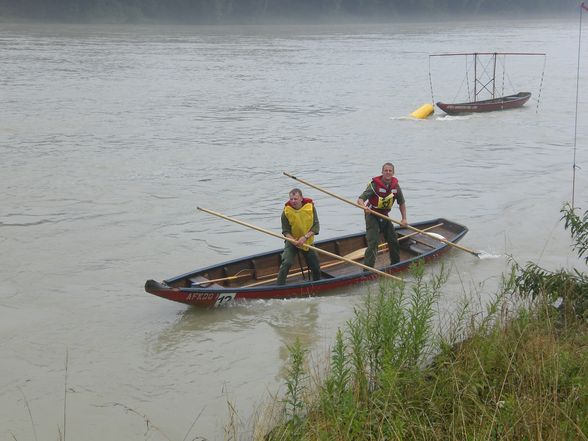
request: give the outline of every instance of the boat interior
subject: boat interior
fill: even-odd
[[[280,264],[281,250],[233,261],[196,272],[184,275],[166,282],[169,286],[185,288],[223,288],[228,289],[256,287],[275,285]],[[415,232],[406,228],[397,228],[400,247],[400,258],[402,262],[429,252],[444,245],[442,242],[426,234]],[[362,263],[367,244],[365,234],[359,234],[318,242],[315,246],[330,253],[344,257],[354,262]],[[360,266],[317,252],[321,267],[321,280],[355,274],[363,270]],[[417,227],[422,231],[441,236],[450,242],[463,230],[463,226],[441,219]],[[310,281],[310,271],[301,252],[297,261],[291,268],[287,280],[288,285]],[[375,267],[379,269],[384,268],[390,264],[387,244],[383,242],[379,244]]]

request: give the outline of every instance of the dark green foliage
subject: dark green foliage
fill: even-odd
[[[471,329],[467,339],[451,347],[445,346],[428,366],[417,368],[380,359],[381,368],[373,377],[374,386],[360,396],[353,393],[357,372],[347,375],[346,363],[341,359],[343,341],[340,335],[331,362],[331,373],[315,401],[307,402],[304,422],[287,421],[267,438],[273,440],[455,440],[586,439],[588,434],[588,329],[585,322],[575,322],[572,326],[558,327],[543,311],[543,305],[505,314],[508,302],[504,298],[496,301],[493,319],[484,321],[484,327]]]
[[[347,387],[350,380],[350,374],[351,370],[348,363],[345,351],[346,348],[343,339],[343,334],[340,329],[337,331],[335,346],[332,351],[331,364],[331,374],[325,383],[325,398],[332,403],[341,403],[348,392]]]
[[[573,12],[578,6],[578,2],[571,0],[495,0],[491,1],[475,0],[17,0],[0,0],[0,18],[26,18],[36,20],[81,21],[134,22],[172,21],[186,23],[207,23],[253,21],[265,18],[280,19],[317,19],[331,17],[370,17],[378,19],[403,15],[437,17],[441,15],[449,16],[493,13],[526,16],[540,12]]]
[[[588,278],[583,274],[574,269],[572,273],[563,270],[555,271],[549,271],[542,268],[533,263],[529,263],[524,267],[519,267],[515,264],[519,272],[516,279],[519,294],[525,297],[529,296],[533,298],[540,296],[546,296],[553,302],[557,302],[561,309],[565,311],[566,315],[572,312],[577,316],[587,317],[588,309]]]
[[[414,283],[409,292],[405,285],[383,281],[377,294],[368,298],[363,306],[355,311],[355,317],[347,325],[347,340],[342,332],[338,332],[332,353],[329,373],[320,391],[317,402],[305,406],[305,424],[301,423],[297,418],[290,418],[280,429],[272,431],[270,439],[290,439],[296,429],[297,439],[388,439],[377,434],[382,430],[390,434],[398,432],[397,424],[406,424],[402,417],[390,426],[387,414],[391,401],[408,397],[415,392],[413,388],[415,384],[423,384],[424,372],[422,368],[430,353],[430,338],[433,310],[446,274],[434,277],[431,282],[425,282],[423,266],[421,262],[412,268]],[[292,368],[286,381],[288,391],[286,405],[292,407],[297,374]],[[292,348],[291,360],[296,360],[295,354],[300,352],[300,348]],[[326,420],[314,420],[317,415],[329,416]]]
[[[330,367],[326,380],[313,397],[306,397],[304,420],[290,418],[268,436],[271,441],[281,439],[350,441],[377,440],[556,440],[588,439],[588,322],[585,317],[588,280],[581,272],[548,272],[531,263],[522,268],[515,264],[496,296],[488,305],[483,316],[468,314],[470,302],[465,302],[455,315],[451,328],[443,336],[437,336],[432,328],[434,307],[447,276],[443,272],[425,282],[422,266],[414,268],[410,288],[397,284],[381,284],[378,295],[370,296],[348,324],[347,339],[339,331],[332,353]],[[588,217],[579,218],[567,207],[564,217],[575,241],[575,248],[582,254],[587,248]],[[563,299],[559,310],[552,306],[554,299]]]
[[[514,267],[517,272],[516,279],[517,292],[523,297],[530,297],[534,299],[540,296],[544,297],[550,301],[558,303],[565,319],[570,320],[570,314],[579,317],[588,318],[588,277],[584,274],[575,269],[571,272],[565,270],[553,271],[546,270],[533,263],[528,263],[524,268],[514,262]],[[588,250],[588,211],[585,212],[582,218],[575,214],[570,205],[565,205],[562,210],[563,215],[562,219],[565,219],[565,228],[570,230],[574,243],[573,247],[581,258]],[[584,260],[588,264],[588,255]]]
[[[588,250],[588,210],[584,213],[583,217],[578,216],[569,204],[566,204],[561,211],[563,215],[562,219],[565,219],[565,228],[570,230],[574,243],[574,249],[578,251],[578,256],[581,257],[585,256],[584,258],[585,263],[588,264],[588,255],[584,256]]]
[[[285,399],[283,400],[286,418],[290,421],[294,432],[298,431],[301,421],[301,413],[304,407],[302,397],[304,389],[304,382],[306,378],[304,367],[304,361],[305,351],[301,346],[300,341],[297,339],[293,345],[288,347],[290,355],[290,364],[287,371],[286,384],[287,389]]]

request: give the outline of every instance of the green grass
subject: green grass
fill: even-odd
[[[291,410],[264,438],[268,440],[578,440],[588,439],[588,326],[582,314],[569,314],[568,308],[552,307],[554,292],[540,289],[531,296],[523,292],[521,282],[525,269],[518,267],[504,282],[502,289],[488,306],[484,318],[475,323],[467,311],[467,306],[456,313],[451,328],[440,335],[433,327],[435,307],[447,275],[444,271],[425,281],[422,265],[412,269],[414,282],[409,285],[382,283],[378,293],[369,297],[343,330],[338,331],[324,375],[312,385],[311,375],[302,371],[304,350],[298,346],[291,349],[293,368],[288,379],[288,399],[284,402]],[[558,296],[579,301],[577,285],[562,283]]]

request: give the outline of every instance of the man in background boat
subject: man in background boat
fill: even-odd
[[[407,225],[405,200],[401,189],[397,179],[394,175],[394,165],[388,161],[382,167],[382,175],[373,178],[364,191],[358,198],[357,203],[365,206],[366,237],[368,246],[365,253],[364,264],[374,268],[378,247],[380,233],[382,233],[388,245],[391,264],[400,262],[398,238],[392,223],[369,212],[371,210],[387,216],[393,205],[394,201],[398,201],[399,208],[402,217],[401,224]]]
[[[304,255],[312,274],[312,281],[320,280],[320,265],[318,257],[314,250],[309,249],[305,244],[312,245],[314,241],[314,236],[319,233],[319,219],[312,199],[304,198],[300,189],[294,188],[289,193],[289,200],[285,205],[281,218],[282,229],[282,233],[285,237],[296,240],[296,245],[289,241],[285,241],[285,245],[284,250],[281,256],[281,265],[278,273],[277,282],[278,285],[284,285],[289,271],[299,251]]]

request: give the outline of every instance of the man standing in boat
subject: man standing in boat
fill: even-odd
[[[281,256],[281,265],[278,273],[277,284],[284,285],[290,268],[292,265],[296,256],[299,251],[303,254],[310,269],[312,274],[312,281],[320,280],[320,265],[319,260],[314,250],[309,249],[305,244],[312,245],[314,241],[314,236],[319,233],[319,219],[312,199],[304,198],[300,189],[294,188],[289,193],[289,200],[285,205],[281,218],[282,229],[282,233],[285,237],[296,240],[296,245],[289,241],[285,241],[285,245],[284,250]]]
[[[399,245],[394,226],[391,222],[370,213],[371,210],[387,216],[391,209],[395,200],[398,201],[400,212],[402,217],[401,224],[406,226],[407,222],[405,200],[397,179],[394,175],[394,167],[392,163],[388,162],[382,166],[382,175],[373,178],[365,190],[358,198],[357,203],[365,206],[366,237],[368,246],[364,258],[364,264],[374,268],[378,247],[380,233],[382,233],[388,245],[391,264],[398,263],[400,259],[399,252]]]

